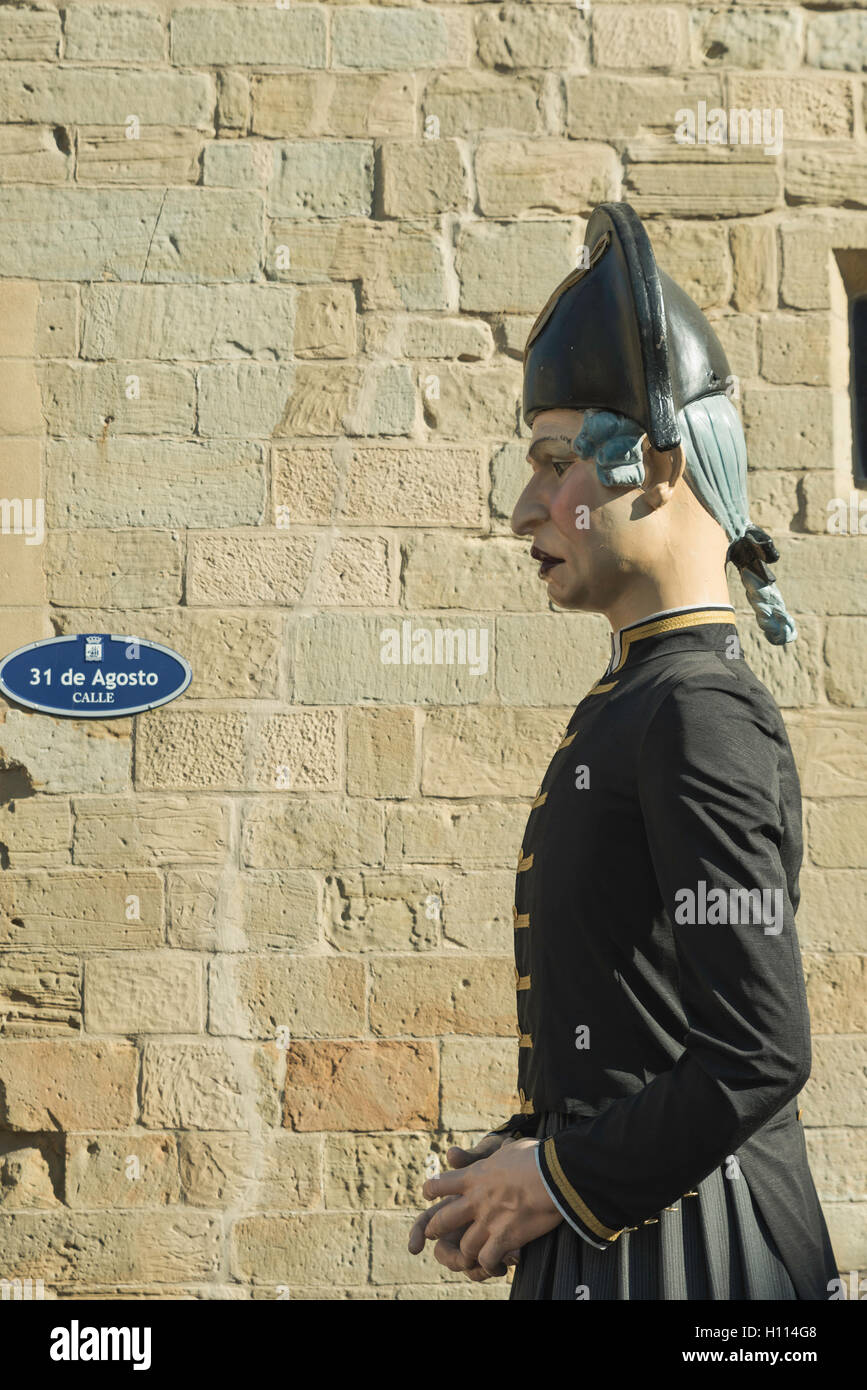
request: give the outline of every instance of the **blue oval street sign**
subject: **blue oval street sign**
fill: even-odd
[[[191,682],[192,671],[188,662],[176,652],[156,642],[130,636],[101,634],[77,634],[41,640],[13,651],[0,662],[0,690],[8,698],[43,713],[82,718],[108,718],[136,714],[163,704],[179,696]]]

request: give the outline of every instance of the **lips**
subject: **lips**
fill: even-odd
[[[531,549],[531,558],[541,561],[539,571],[540,577],[544,577],[556,565],[562,562],[562,557],[557,557],[546,552],[534,544]]]

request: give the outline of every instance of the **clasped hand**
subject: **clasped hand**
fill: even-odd
[[[455,1171],[426,1180],[422,1190],[424,1197],[442,1199],[417,1219],[409,1236],[409,1253],[419,1254],[428,1240],[435,1239],[434,1258],[450,1270],[463,1272],[474,1282],[505,1274],[508,1266],[516,1262],[521,1246],[549,1231],[563,1219],[540,1176],[535,1157],[538,1140],[488,1134],[473,1149],[465,1150],[455,1146],[448,1150],[447,1161]]]

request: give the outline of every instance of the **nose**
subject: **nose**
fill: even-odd
[[[513,533],[519,536],[533,535],[535,531],[548,517],[548,511],[539,474],[534,474],[525,487],[515,505],[510,522]]]

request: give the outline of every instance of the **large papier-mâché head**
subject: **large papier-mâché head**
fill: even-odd
[[[723,347],[698,305],[657,264],[647,232],[632,206],[624,202],[599,204],[588,221],[581,266],[560,281],[532,325],[524,348],[523,415],[528,426],[543,410],[570,409],[587,413],[581,439],[599,423],[616,422],[615,434],[623,440],[623,458],[613,458],[609,442],[605,463],[612,485],[642,485],[641,432],[657,452],[684,448],[687,483],[731,540],[727,558],[737,565],[750,602],[767,639],[776,645],[794,641],[798,631],[784,604],[767,561],[780,558],[769,535],[749,520],[745,442],[740,420],[727,394],[733,379]]]

